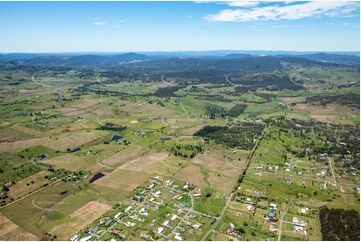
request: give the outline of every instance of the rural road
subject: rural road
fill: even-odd
[[[234,193],[231,193],[227,200],[226,204],[222,211],[220,215],[217,219],[215,223],[211,226],[210,230],[204,235],[202,239],[203,241],[207,239],[211,232],[215,230],[219,223],[222,219],[227,208],[229,203],[233,198]],[[240,176],[240,180],[244,180],[242,178],[244,177],[249,166],[251,160],[258,146],[264,135],[265,130],[264,130],[254,146],[251,151],[247,159],[246,165],[245,168]]]

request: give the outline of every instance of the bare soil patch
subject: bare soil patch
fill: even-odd
[[[78,101],[71,103],[72,104],[68,106],[71,107],[73,107],[83,109],[89,108],[98,104],[101,103],[101,100],[92,98],[85,98]]]
[[[354,110],[348,107],[337,104],[329,104],[324,107],[324,106],[315,105],[309,104],[298,104],[293,107],[293,109],[305,112],[307,112],[311,118],[322,122],[337,123],[341,122],[341,116],[350,115],[359,115],[359,110],[354,109]]]
[[[60,109],[56,110],[59,111],[63,116],[67,117],[71,117],[78,116],[82,114],[87,113],[88,111],[83,109],[67,108],[62,108],[64,109]]]
[[[174,177],[178,179],[183,181],[188,182],[198,187],[205,187],[208,185],[207,184],[204,180],[204,176],[201,171],[201,170],[198,166],[190,164],[186,167],[182,169],[179,172],[178,171]]]
[[[69,148],[80,146],[84,144],[94,140],[104,135],[104,133],[102,132],[90,131],[92,132],[81,132],[73,133],[69,135],[53,139],[45,144],[43,145],[45,146],[52,149],[56,150],[65,151]]]
[[[26,127],[16,124],[12,125],[11,128],[15,130],[29,135],[36,136],[40,137],[43,136],[43,133],[39,131]]]
[[[124,164],[119,167],[121,169],[133,171],[142,171],[146,169],[148,167],[164,159],[169,156],[169,153],[167,152],[158,152],[156,153],[149,153],[136,159],[130,161]]]
[[[101,186],[113,188],[116,188],[120,190],[127,191],[132,191],[146,180],[150,175],[145,173],[117,169],[112,172],[101,178],[92,183],[93,184],[97,186]]]
[[[50,141],[50,138],[46,137],[41,137],[43,138],[34,138],[23,140],[16,141],[12,142],[6,142],[0,143],[0,152],[10,151],[14,151],[16,150],[29,148],[33,146],[40,145],[44,144],[44,145]]]
[[[113,155],[101,161],[101,164],[111,167],[117,167],[126,163],[126,162],[130,160],[135,159],[142,155],[142,147],[137,145],[133,145],[121,151],[120,151]]]
[[[11,127],[6,127],[1,129],[0,130],[0,142],[12,142],[20,140],[26,140],[24,139],[34,138],[34,136],[30,134],[24,133],[14,129]]]
[[[44,177],[50,173],[47,171],[42,171],[37,173],[19,181],[14,185],[13,184],[10,188],[9,195],[11,198],[17,199],[26,195],[30,192],[35,190],[41,187],[45,184],[49,182],[50,181]]]
[[[52,159],[45,160],[44,162],[55,166],[61,168],[62,168],[73,171],[77,170],[84,166],[88,164],[85,157],[73,155],[74,154],[66,154],[61,156],[50,158]]]
[[[172,114],[175,114],[175,111],[171,109],[165,108],[155,104],[144,103],[130,102],[121,107],[122,110],[130,114],[135,114],[135,113],[152,115],[156,114],[160,116],[168,116]]]
[[[208,182],[209,182],[212,188],[213,189],[220,192],[226,193],[230,193],[232,190],[235,184],[237,179],[236,178],[238,177],[228,177],[218,173],[213,172],[209,172]]]
[[[38,239],[36,236],[26,231],[14,223],[6,217],[4,215],[0,214],[0,240],[7,241],[11,240],[14,241],[37,241]]]
[[[60,224],[56,226],[51,229],[51,234],[56,234],[60,239],[67,240],[71,236],[75,234],[83,228],[85,227],[93,221],[98,218],[111,209],[111,206],[106,204],[95,201],[91,201],[74,211],[69,217],[67,222]]]
[[[202,154],[197,155],[194,159],[194,163],[200,164],[200,165],[204,166],[207,170],[220,173],[227,176],[237,177],[241,171],[243,166],[245,163],[245,159],[242,159],[241,155],[239,156],[234,156],[235,160],[231,162],[232,161],[227,161],[226,157],[228,156],[225,152],[219,149],[211,149],[209,150],[208,150]],[[240,162],[237,158],[241,158]]]

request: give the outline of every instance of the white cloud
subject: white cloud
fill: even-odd
[[[107,22],[105,21],[97,21],[93,23],[93,24],[97,26],[101,26],[107,24]]]
[[[229,9],[223,10],[216,14],[212,15],[208,15],[204,18],[209,21],[234,22],[256,21],[261,20],[270,20],[293,19],[298,19],[311,17],[330,16],[342,16],[350,14],[359,8],[358,2],[340,1],[315,1],[311,2],[301,2],[290,5],[278,5],[257,7],[246,9]]]
[[[261,3],[259,2],[261,1],[251,0],[246,1],[238,0],[220,1],[214,0],[215,1],[203,0],[198,0],[200,1],[195,1],[195,3],[209,3],[222,4],[227,5],[231,7],[248,7],[255,6]]]
[[[231,2],[227,2],[227,6],[228,5],[232,7],[247,7],[256,6],[261,2],[255,1],[229,1]]]

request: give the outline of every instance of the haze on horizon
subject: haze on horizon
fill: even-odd
[[[360,3],[356,1],[318,1],[308,2],[290,1],[282,2],[238,1],[236,2],[0,2],[0,30],[3,36],[0,40],[0,52],[8,53],[13,52],[31,53],[36,52],[110,52],[175,51],[236,50],[274,50],[297,51],[359,51],[360,39]]]

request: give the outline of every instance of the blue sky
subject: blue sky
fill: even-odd
[[[104,52],[145,51],[202,50],[255,50],[338,51],[359,50],[360,38],[360,29],[359,2],[326,1],[308,2],[289,1],[285,2],[277,2],[240,1],[236,2],[53,2],[0,2],[0,52],[76,52],[99,51]]]

